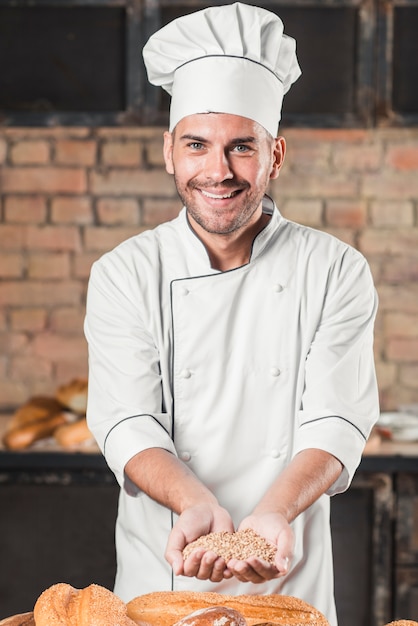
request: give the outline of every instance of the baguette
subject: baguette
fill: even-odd
[[[242,614],[247,622],[248,626],[264,623],[269,623],[280,626],[329,626],[328,622],[319,611],[307,603],[295,597],[278,595],[242,595],[236,596],[226,595],[210,592],[165,591],[161,592],[154,592],[136,597],[127,604],[128,616],[140,626],[171,626],[194,611],[215,606],[222,606],[234,609]]]
[[[61,425],[54,431],[53,435],[58,444],[65,449],[70,449],[78,446],[81,444],[94,441],[93,435],[88,428],[86,418],[81,418],[74,422]]]
[[[29,422],[24,425],[15,428],[6,432],[3,438],[3,442],[6,448],[13,450],[22,450],[27,448],[37,441],[44,438],[51,436],[56,428],[66,423],[68,418],[65,413],[60,412],[44,418]]]

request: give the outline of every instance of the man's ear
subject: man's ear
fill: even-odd
[[[286,148],[286,142],[284,137],[278,136],[274,141],[273,156],[273,160],[272,169],[270,175],[270,179],[276,179],[279,175],[280,170],[283,164],[285,158]]]
[[[174,142],[173,134],[167,131],[164,134],[164,138],[163,153],[165,162],[166,170],[169,174],[174,174],[174,169],[172,156],[173,150],[173,140]]]

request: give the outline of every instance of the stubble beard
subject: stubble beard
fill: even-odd
[[[264,190],[256,190],[248,195],[244,196],[245,192],[249,188],[249,184],[245,181],[224,181],[221,186],[223,190],[229,187],[234,190],[241,189],[240,197],[243,194],[241,210],[234,213],[229,219],[227,216],[228,211],[224,209],[215,210],[213,207],[208,218],[208,211],[205,212],[200,209],[197,202],[194,202],[191,196],[193,191],[197,189],[205,189],[206,186],[212,190],[217,188],[216,184],[204,185],[192,180],[184,188],[179,182],[174,171],[174,178],[178,194],[190,217],[203,229],[208,233],[220,235],[229,235],[245,227],[251,220],[261,203],[265,192]]]

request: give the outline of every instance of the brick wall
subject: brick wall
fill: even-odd
[[[82,329],[86,286],[91,264],[98,256],[126,238],[176,215],[180,207],[172,180],[165,172],[162,157],[162,129],[9,128],[0,130],[1,203],[0,208],[0,410],[12,408],[36,393],[53,393],[57,385],[87,373],[87,351]],[[270,190],[283,212],[289,218],[330,232],[360,249],[370,262],[380,299],[375,348],[382,408],[389,411],[402,403],[418,402],[418,129],[338,130],[293,129],[283,132],[289,145],[285,166]]]

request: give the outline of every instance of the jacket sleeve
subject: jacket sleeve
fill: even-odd
[[[148,448],[160,447],[176,453],[171,437],[172,428],[170,415],[163,410],[163,404],[159,355],[157,347],[141,316],[144,306],[137,280],[117,256],[113,255],[110,260],[106,256],[93,265],[88,288],[85,324],[85,333],[89,349],[89,386],[87,416],[88,424],[120,485],[133,495],[137,491],[124,474],[124,466],[134,455]]]
[[[373,346],[374,323],[377,309],[377,297],[368,265],[363,257],[355,250],[348,248],[330,270],[322,313],[305,364],[305,384],[299,416],[299,425],[296,442],[296,452],[309,448],[324,449],[339,459],[344,467],[343,473],[329,491],[329,495],[343,491],[348,488],[360,460],[368,436],[379,415],[379,405],[374,363]]]

